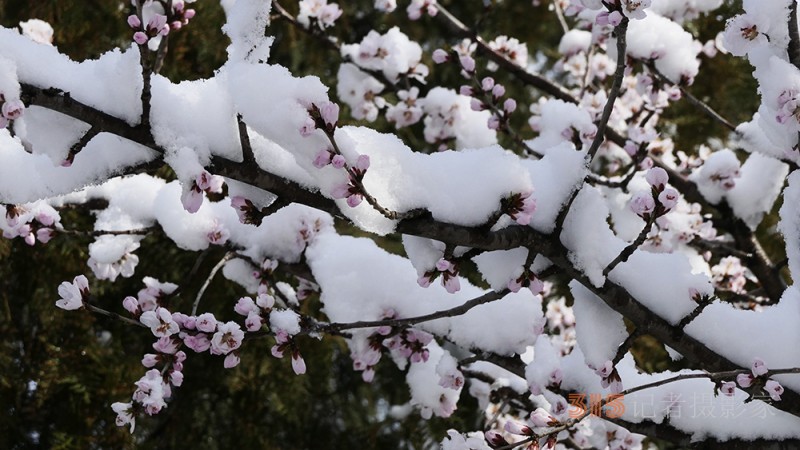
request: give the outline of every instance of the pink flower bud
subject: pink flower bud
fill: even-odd
[[[449,60],[449,56],[447,52],[445,50],[441,49],[436,49],[432,54],[432,58],[435,64],[441,64]]]
[[[134,32],[133,39],[137,44],[142,45],[146,44],[150,38],[143,32],[140,31],[135,33]]]
[[[230,352],[225,358],[223,364],[224,368],[228,369],[232,368],[236,366],[240,363],[240,358],[236,352]]]
[[[132,296],[128,296],[123,300],[122,304],[125,309],[132,314],[138,314],[139,310],[138,300]]]
[[[515,111],[517,107],[517,103],[514,99],[508,98],[504,103],[503,108],[506,113],[509,114]]]
[[[667,188],[659,194],[658,199],[663,206],[668,211],[674,208],[678,201],[679,195],[678,191],[672,188]]]
[[[14,120],[18,118],[23,114],[25,107],[23,103],[18,99],[10,100],[5,102],[2,107],[2,113],[5,118],[9,120]]]
[[[531,424],[535,427],[548,427],[557,425],[560,422],[542,408],[538,408],[531,413],[529,420]]]
[[[735,382],[724,382],[726,383],[722,383],[720,390],[724,395],[729,396],[734,396],[735,392],[736,384]]]
[[[459,60],[462,67],[466,72],[473,72],[475,69],[475,60],[470,56],[462,55]]]
[[[652,213],[655,207],[655,204],[651,192],[641,191],[634,194],[630,202],[630,207],[633,212],[640,216]]]
[[[348,205],[352,208],[356,207],[362,202],[363,198],[361,194],[354,194],[349,196],[348,196],[346,201]]]
[[[504,86],[500,84],[496,84],[492,89],[492,93],[494,98],[499,98],[505,95],[505,90]]]
[[[196,11],[193,9],[188,9],[183,13],[184,19],[189,20],[193,18],[196,14]]]
[[[529,436],[533,434],[533,431],[529,427],[518,422],[513,421],[509,421],[505,423],[504,430],[511,434]]]
[[[338,119],[340,108],[338,104],[331,102],[326,102],[319,106],[320,116],[327,126],[332,128],[336,126]]]
[[[438,271],[442,272],[448,271],[453,268],[453,264],[449,261],[447,259],[442,258],[436,262],[436,267]]]
[[[481,86],[484,91],[491,91],[493,88],[495,84],[495,80],[491,77],[486,77],[481,81]]]
[[[667,182],[669,178],[667,172],[663,168],[657,167],[653,167],[646,173],[645,178],[650,185],[658,189],[663,189]]]
[[[321,168],[326,166],[331,163],[332,159],[332,154],[328,149],[324,149],[319,151],[316,156],[312,164],[317,168]]]
[[[770,396],[774,401],[778,401],[782,400],[780,396],[784,393],[784,388],[777,382],[773,380],[768,380],[765,384],[764,389]]]
[[[474,111],[481,111],[485,108],[483,104],[480,100],[476,98],[472,98],[470,102],[470,108]]]
[[[181,386],[183,382],[184,378],[182,371],[177,370],[170,372],[170,380],[171,384],[177,387]]]
[[[332,157],[331,162],[331,163],[335,168],[340,169],[344,167],[346,163],[346,159],[341,155],[337,154]]]
[[[738,374],[736,380],[738,385],[743,388],[747,388],[751,386],[754,380],[754,377],[750,374]]]
[[[141,21],[137,15],[133,14],[128,16],[127,21],[128,25],[132,28],[137,29],[141,26]]]
[[[145,354],[141,362],[143,366],[147,368],[151,368],[153,367],[159,362],[160,358],[157,354],[151,354],[147,353],[149,354]]]
[[[460,290],[460,282],[458,276],[444,276],[443,279],[443,283],[445,288],[448,293],[453,294]]]
[[[767,373],[768,369],[766,363],[760,358],[756,357],[753,362],[751,370],[755,378],[756,377],[761,376]]]
[[[304,360],[301,355],[297,352],[293,352],[292,357],[292,368],[295,374],[300,375],[306,373],[306,365]]]
[[[370,160],[369,155],[363,154],[357,158],[356,164],[356,168],[362,171],[362,172],[367,170],[370,166]]]
[[[461,85],[459,91],[460,95],[468,96],[472,96],[473,94],[473,89],[469,86],[465,85]]]
[[[431,278],[425,275],[421,275],[417,280],[418,285],[424,288],[426,288],[430,286],[431,282]]]

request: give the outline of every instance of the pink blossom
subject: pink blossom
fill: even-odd
[[[130,424],[130,433],[133,433],[135,428],[135,417],[132,411],[132,403],[115,402],[111,406],[112,410],[117,414],[116,421],[116,426],[122,426]]]
[[[56,301],[56,306],[62,309],[69,310],[75,310],[81,308],[85,299],[88,298],[89,293],[88,286],[88,281],[86,277],[82,275],[78,275],[74,279],[72,283],[64,281],[59,285],[58,292],[61,298]]]
[[[258,308],[252,298],[248,297],[241,297],[238,301],[234,307],[234,311],[243,316],[248,316],[252,312],[257,312]]]
[[[23,114],[25,107],[23,103],[18,99],[13,99],[5,102],[2,107],[2,112],[3,116],[9,120],[14,120],[18,118]]]
[[[332,166],[338,169],[339,169],[343,168],[346,164],[346,159],[341,155],[337,154],[332,157],[331,162]]]
[[[476,98],[471,98],[470,101],[470,106],[471,110],[476,111],[481,111],[484,109],[484,105],[482,101]]]
[[[500,127],[500,120],[498,116],[494,114],[492,115],[491,115],[487,121],[487,127],[490,129],[494,130],[498,130]]]
[[[531,424],[535,427],[549,427],[557,425],[560,423],[556,418],[551,415],[545,410],[542,408],[538,408],[530,414],[529,420]]]
[[[496,84],[492,89],[492,94],[495,99],[498,99],[504,95],[506,91],[504,86],[500,84]]]
[[[180,346],[182,342],[178,339],[174,339],[169,336],[165,336],[158,339],[153,345],[153,347],[157,352],[167,354],[175,354]]]
[[[139,31],[134,33],[133,38],[133,39],[137,44],[142,45],[146,44],[148,42],[149,38],[144,32]]]
[[[658,199],[667,212],[676,206],[678,201],[679,195],[678,191],[672,188],[667,188],[659,194]]]
[[[141,21],[137,15],[133,14],[132,14],[128,16],[127,21],[128,25],[132,28],[137,29],[141,26]]]
[[[195,352],[200,353],[207,351],[211,347],[211,342],[206,334],[200,333],[194,335],[186,335],[183,339],[184,344]]]
[[[432,58],[435,64],[441,64],[449,60],[449,56],[447,52],[445,50],[441,49],[436,49],[432,54]]]
[[[350,188],[351,190],[351,186],[348,181],[347,183],[342,183],[333,187],[331,191],[331,196],[335,199],[340,199],[345,198],[351,195]]]
[[[533,432],[530,427],[521,423],[514,421],[507,421],[504,427],[505,431],[511,434],[529,436],[533,434]]]
[[[41,243],[45,244],[51,240],[55,236],[55,232],[53,229],[44,227],[46,228],[41,228],[36,231],[36,237]]]
[[[310,136],[316,128],[315,122],[311,117],[307,117],[301,126],[299,130],[301,136],[306,137]]]
[[[773,380],[768,380],[765,384],[764,389],[770,396],[774,401],[781,401],[781,396],[784,392],[784,388],[777,382]]]
[[[237,366],[240,362],[240,358],[237,352],[232,352],[227,355],[224,360],[223,364],[224,368],[229,369]]]
[[[245,321],[245,325],[247,330],[251,332],[257,331],[261,329],[263,323],[263,319],[258,312],[251,312],[247,317]]]
[[[754,380],[754,379],[753,375],[749,374],[738,374],[736,380],[738,385],[743,388],[747,388],[751,386]]]
[[[319,108],[320,116],[325,124],[331,129],[335,127],[338,121],[339,111],[340,113],[340,108],[338,104],[331,102],[324,102]]]
[[[365,172],[370,166],[370,159],[369,155],[363,154],[358,156],[355,166],[359,171]]]
[[[211,340],[211,354],[227,354],[240,347],[244,337],[244,333],[236,322],[229,321],[223,324],[218,324],[218,330],[213,336]]]
[[[208,172],[204,170],[199,174],[196,177],[195,181],[198,188],[202,191],[210,193],[221,193],[223,190],[224,178],[217,175],[213,175]]]
[[[465,55],[461,55],[459,59],[459,61],[462,67],[465,71],[469,73],[474,72],[475,68],[475,61],[471,56]]]
[[[451,276],[445,275],[443,278],[443,284],[445,288],[448,293],[452,294],[460,290],[460,284],[458,276]]]
[[[155,366],[160,360],[160,356],[156,354],[152,354],[148,353],[149,354],[145,354],[141,362],[143,366],[147,368],[151,368]]]
[[[367,383],[371,383],[374,379],[375,373],[374,368],[370,367],[368,368],[362,372],[362,380]]]
[[[658,189],[663,189],[667,182],[669,178],[667,172],[663,168],[659,167],[654,167],[649,169],[645,176],[645,178],[650,185]]]
[[[485,91],[491,91],[493,88],[495,84],[495,80],[491,77],[485,77],[481,82],[481,88]]]
[[[506,446],[510,443],[498,432],[493,430],[488,431],[484,432],[484,438],[489,444],[492,448],[496,448]]]
[[[138,301],[135,297],[128,296],[123,300],[122,304],[125,309],[132,314],[136,314],[140,313]]]
[[[291,363],[293,371],[297,375],[301,375],[306,373],[306,365],[304,360],[298,351],[292,353]]]
[[[332,162],[332,153],[327,149],[323,149],[318,152],[314,159],[312,163],[314,167],[319,168],[325,167]]]
[[[170,373],[170,381],[174,386],[178,387],[182,385],[184,378],[182,371],[176,370],[175,370]]]
[[[360,194],[357,193],[352,195],[348,196],[346,201],[348,205],[349,206],[353,208],[357,207],[362,201],[364,197]]]
[[[424,288],[426,288],[430,286],[432,280],[431,280],[429,276],[428,276],[424,274],[420,276],[419,276],[417,280],[418,285]]]
[[[202,191],[196,188],[196,185],[193,185],[192,187],[184,191],[181,197],[181,201],[184,208],[187,212],[192,213],[196,213],[200,208],[203,202],[204,195]]]
[[[448,260],[444,258],[442,258],[437,261],[436,265],[436,269],[441,272],[450,271],[453,267],[453,263]]]
[[[511,98],[507,99],[506,99],[503,105],[503,108],[506,114],[510,114],[514,112],[517,108],[517,104],[515,100]]]
[[[461,85],[459,91],[460,95],[468,96],[472,96],[474,94],[473,90],[470,86],[466,85]]]
[[[212,313],[205,313],[200,315],[196,319],[196,328],[200,331],[208,333],[212,333],[216,330],[218,322]]]
[[[655,207],[655,203],[651,193],[646,191],[638,191],[632,198],[630,202],[630,207],[633,212],[640,216],[644,216],[648,214],[652,213]]]
[[[734,382],[724,382],[721,387],[720,389],[723,394],[727,396],[734,396],[736,387],[736,383]]]
[[[172,319],[172,315],[166,308],[158,307],[156,310],[143,312],[139,319],[141,323],[149,327],[154,335],[160,337],[170,336],[179,332],[180,330],[178,324]]]
[[[754,377],[758,377],[763,375],[768,372],[768,368],[766,364],[763,359],[756,357],[753,362],[751,369]]]

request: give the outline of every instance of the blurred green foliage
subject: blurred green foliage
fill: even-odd
[[[28,247],[18,239],[0,242],[0,448],[17,449],[40,448],[67,449],[108,448],[170,449],[175,448],[220,449],[237,448],[290,449],[316,448],[345,449],[431,448],[450,427],[474,430],[480,421],[474,399],[464,392],[457,414],[449,420],[422,421],[415,412],[402,420],[390,417],[390,407],[409,400],[403,373],[387,361],[380,365],[374,384],[365,384],[352,368],[347,348],[341,339],[299,341],[309,369],[305,376],[294,376],[287,361],[270,357],[271,339],[247,344],[240,365],[232,370],[222,369],[222,358],[191,354],[185,365],[186,380],[164,412],[153,418],[138,419],[136,435],[116,426],[110,403],[129,400],[136,380],[145,372],[138,360],[153,344],[149,333],[104,317],[82,312],[64,312],[54,307],[58,283],[89,271],[86,265],[88,238],[58,238],[45,246]],[[66,0],[0,0],[0,26],[14,27],[20,21],[38,17],[55,27],[55,45],[75,60],[95,58],[109,49],[130,45],[131,32],[124,21],[130,10],[128,1]],[[157,233],[143,240],[136,276],[116,283],[90,281],[100,305],[122,314],[121,299],[136,293],[145,274],[184,285],[175,306],[186,312],[202,282],[222,253],[206,254],[195,279],[186,279],[199,254],[174,249],[163,235]],[[480,22],[483,37],[505,34],[525,41],[532,55],[540,51],[551,57],[562,33],[553,12],[527,1],[493,2],[494,8],[485,11],[482,1],[443,1],[465,24]],[[224,62],[227,38],[219,31],[225,17],[218,2],[204,0],[193,4],[198,13],[189,26],[170,36],[170,52],[162,73],[174,81],[207,78]],[[735,122],[748,119],[756,107],[755,85],[743,60],[722,56],[704,62],[700,75],[690,90]],[[426,53],[461,40],[430,18],[410,23],[401,10],[389,17],[372,11],[371,0],[341,2],[346,14],[331,32],[343,42],[357,42],[373,28],[383,33],[396,25],[414,39],[427,42]],[[315,75],[334,88],[337,57],[303,32],[278,19],[266,32],[276,37],[271,58],[297,75]],[[725,137],[725,130],[696,112],[687,102],[680,102],[665,116],[676,128],[676,148],[688,151],[712,137]],[[232,305],[245,292],[218,276],[205,294],[202,306],[224,318],[232,319]],[[662,370],[670,365],[661,345],[642,338],[633,349],[646,370]],[[522,105],[532,102],[537,94],[501,72],[494,75]],[[691,26],[702,40],[712,39],[724,24],[721,16],[703,17]],[[428,82],[456,87],[464,82],[451,67],[435,67]],[[78,211],[66,212],[63,222],[72,229],[91,229],[89,219]],[[411,146],[425,148],[419,124],[399,133]],[[403,253],[397,239],[382,243],[393,252]],[[521,113],[518,126],[527,137],[532,136]],[[319,309],[318,299],[311,298],[304,307]],[[285,6],[294,13],[298,2],[285,0]],[[388,124],[380,120],[372,126],[389,131]],[[721,12],[726,15],[738,7],[727,5]]]

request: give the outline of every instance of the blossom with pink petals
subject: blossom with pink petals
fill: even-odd
[[[64,281],[59,285],[58,292],[61,298],[56,301],[56,306],[62,309],[69,310],[75,310],[81,308],[84,302],[89,297],[88,281],[86,277],[82,275],[78,275],[74,279],[72,283]]]

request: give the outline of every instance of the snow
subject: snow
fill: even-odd
[[[742,218],[751,230],[755,230],[760,223],[765,214],[770,212],[780,193],[789,170],[788,165],[770,157],[754,152],[741,167],[741,175],[733,189],[727,193],[726,198],[737,217]]]
[[[132,45],[124,52],[117,49],[109,51],[96,60],[89,60],[77,63],[60,53],[56,47],[39,44],[19,34],[13,29],[0,28],[0,56],[14,61],[17,68],[17,75],[28,83],[41,88],[57,88],[69,93],[71,98],[124,120],[132,125],[138,124],[141,114],[140,92],[143,86],[137,46]]]
[[[733,398],[722,395],[714,396],[714,384],[706,379],[689,379],[675,382],[625,395],[622,401],[625,407],[621,419],[635,423],[650,421],[661,423],[668,421],[671,426],[692,435],[692,441],[699,441],[709,437],[722,441],[738,437],[746,440],[800,438],[800,419],[757,400],[749,403],[742,403],[748,395],[738,389]],[[603,393],[599,378],[584,363],[580,350],[576,350],[561,361],[565,375],[561,388],[586,393]],[[662,380],[680,374],[698,373],[690,370],[652,374],[641,373],[636,367],[632,357],[629,353],[617,366],[625,390]]]
[[[121,168],[134,166],[152,160],[155,156],[153,151],[108,133],[100,133],[79,153],[71,167],[62,167],[55,164],[48,155],[27,153],[19,140],[10,136],[7,130],[0,130],[0,157],[5,163],[0,166],[0,203],[24,203],[57,195],[70,193],[91,184],[100,182],[119,172]],[[18,175],[22,173],[26,174],[25,178]],[[107,150],[113,148],[113,152]]]
[[[647,17],[641,20],[633,20],[629,22],[626,53],[631,57],[642,60],[649,60],[655,58],[655,66],[658,71],[674,82],[679,82],[683,79],[693,80],[699,70],[699,62],[696,58],[701,49],[700,43],[695,43],[693,37],[679,25],[667,18],[652,12],[648,12]],[[609,56],[616,61],[616,41],[612,39],[609,45],[608,52]]]
[[[706,307],[700,315],[686,327],[687,334],[706,344],[712,349],[742,367],[749,368],[755,357],[762,358],[770,369],[792,368],[800,366],[800,347],[775,345],[776,342],[798,342],[800,338],[800,330],[796,325],[800,312],[800,290],[794,286],[787,289],[777,305],[765,307],[760,311],[737,310],[727,304],[717,301]],[[788,388],[800,391],[800,379],[795,375],[773,377]]]
[[[606,305],[604,301],[576,281],[572,281],[569,285],[574,299],[573,309],[576,319],[576,335],[578,343],[584,355],[587,365],[599,369],[608,361],[613,361],[619,347],[628,336],[622,316]]]
[[[575,267],[587,276],[592,285],[599,287],[604,284],[605,278],[602,273],[604,268],[626,247],[625,243],[614,235],[606,221],[609,211],[599,190],[590,186],[585,186],[578,194],[564,222],[563,230],[560,237],[561,241],[569,251],[568,257]]]
[[[622,286],[639,302],[660,317],[673,324],[677,324],[685,316],[691,313],[698,304],[691,297],[694,292],[704,295],[710,295],[714,292],[709,277],[704,274],[693,274],[691,265],[686,255],[678,253],[667,254],[650,253],[637,249],[626,262],[620,263],[609,275],[609,280]]]
[[[796,206],[800,204],[800,172],[795,171],[789,177],[788,185],[783,194],[783,205],[780,210],[780,221],[778,227],[779,231],[783,234],[786,245],[786,249],[792,280],[800,280],[800,213]]]
[[[438,282],[425,289],[417,285],[417,273],[407,259],[385,252],[369,239],[340,236],[330,233],[321,233],[312,243],[306,252],[307,261],[322,291],[323,311],[332,322],[349,322],[359,320],[379,320],[387,310],[393,309],[399,318],[414,317],[455,307],[485,293],[464,279],[460,280],[462,290],[454,294],[448,294]],[[460,317],[439,319],[419,325],[423,330],[445,337],[466,348],[477,348],[501,354],[523,353],[528,345],[532,345],[536,338],[535,327],[542,322],[541,298],[532,295],[528,289],[522,289],[519,293],[509,294],[502,299],[476,307]],[[493,333],[475,333],[491,328]],[[385,273],[393,273],[393,278],[384,277]],[[370,261],[369,265],[362,265],[363,261]]]

